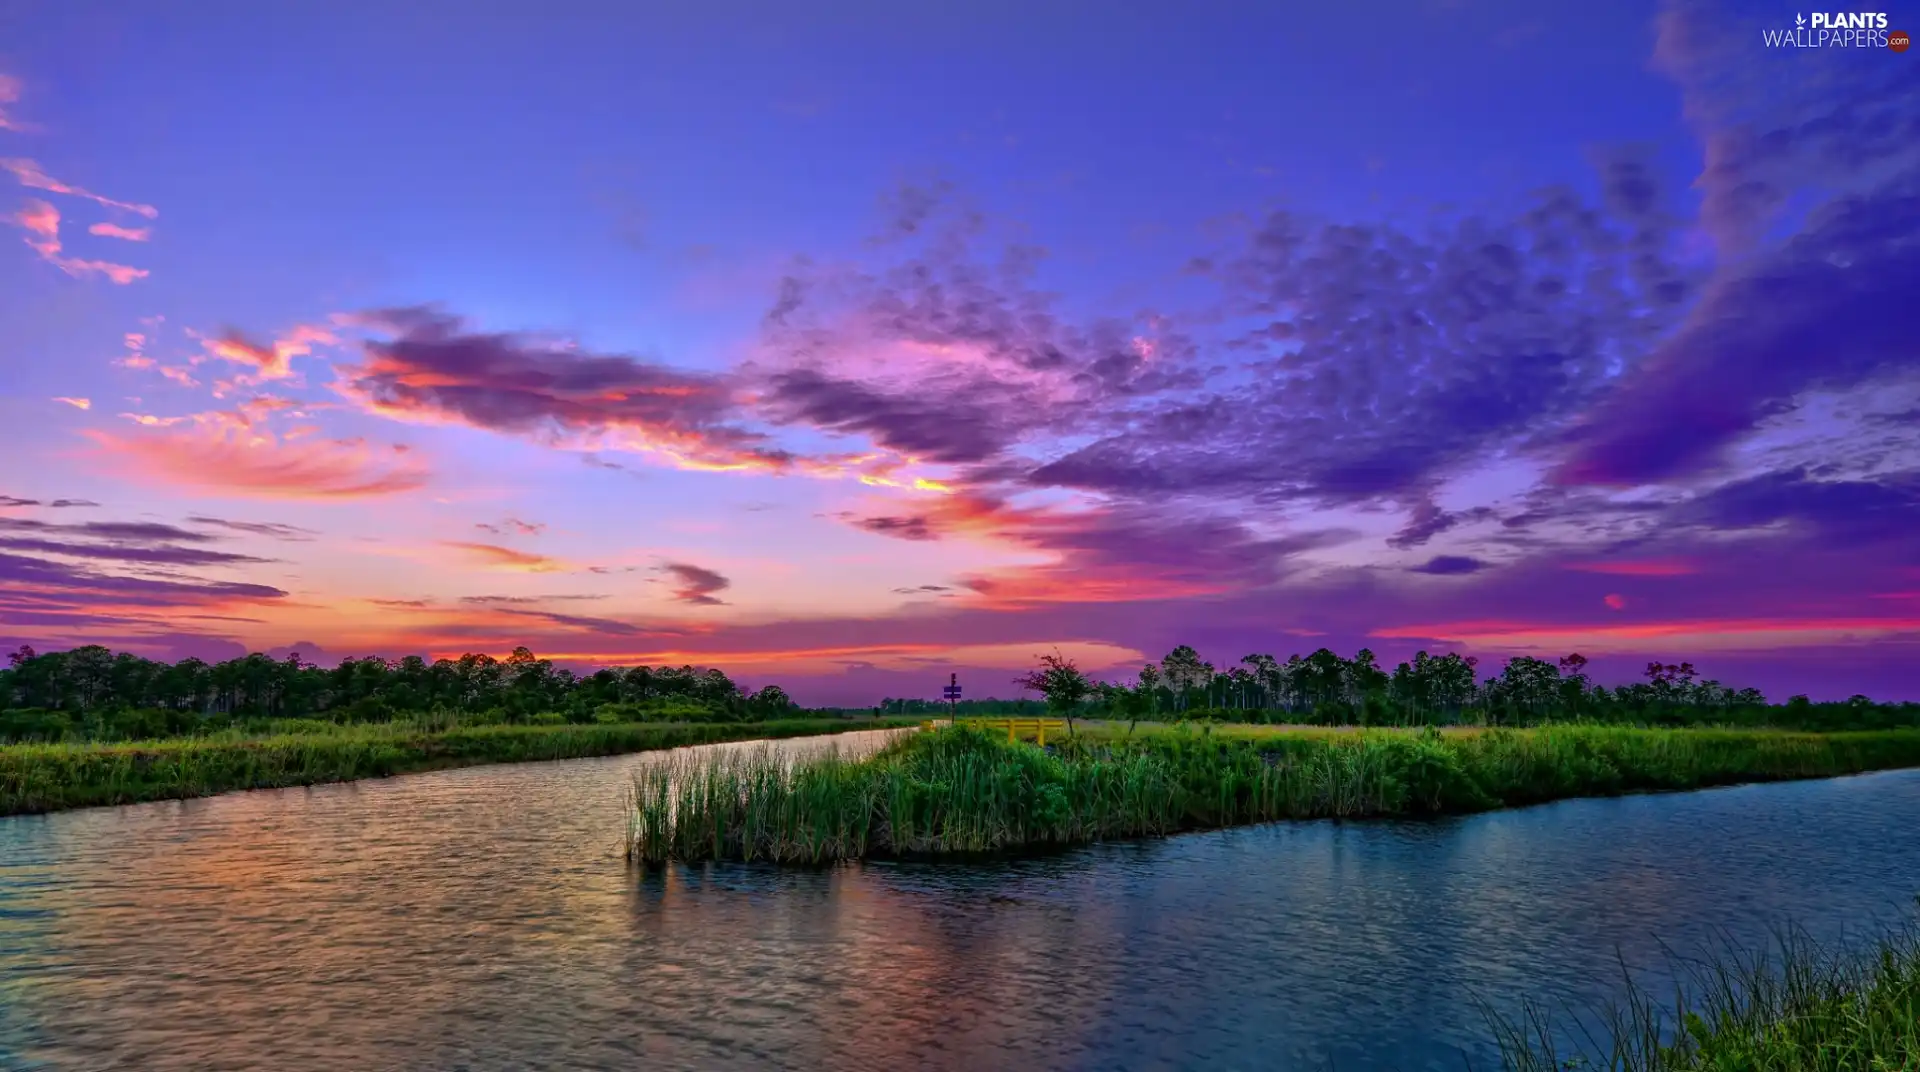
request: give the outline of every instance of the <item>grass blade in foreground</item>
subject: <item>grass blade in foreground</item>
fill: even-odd
[[[1503,1065],[1514,1072],[1558,1072],[1573,1068],[1627,1072],[1884,1072],[1920,1068],[1920,929],[1910,922],[1863,955],[1850,955],[1823,948],[1798,929],[1783,930],[1769,953],[1745,954],[1732,950],[1713,960],[1681,964],[1682,987],[1670,1013],[1660,1008],[1628,975],[1626,999],[1605,1013],[1609,1037],[1566,1047],[1549,1010],[1530,1004],[1519,1022],[1489,1014],[1503,1051]]]

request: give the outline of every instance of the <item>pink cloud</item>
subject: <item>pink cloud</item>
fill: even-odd
[[[190,426],[122,435],[95,429],[87,433],[113,462],[117,471],[164,482],[252,497],[323,500],[379,497],[416,490],[428,484],[430,473],[423,463],[406,452],[376,448],[361,440],[304,439],[291,443],[250,429],[239,414],[201,415]]]
[[[1603,600],[1604,604],[1609,608],[1616,611],[1624,609],[1627,605],[1627,600],[1623,595],[1616,593],[1610,593],[1605,596]]]
[[[23,88],[21,80],[14,76],[0,73],[0,130],[12,130],[18,132],[26,132],[33,129],[10,116],[7,106],[17,103],[23,98]]]
[[[96,194],[83,188],[62,182],[46,174],[35,161],[28,159],[0,159],[0,170],[10,171],[24,187],[88,199],[107,207],[128,211],[150,219],[157,218],[158,212],[154,206],[119,201]]]
[[[81,410],[88,410],[91,406],[91,399],[83,397],[56,396],[51,400],[69,405]]]
[[[13,222],[28,232],[26,243],[42,256],[51,259],[61,252],[61,244],[58,237],[60,214],[54,206],[43,200],[29,199],[22,210],[13,217]]]
[[[59,237],[60,213],[50,203],[36,199],[29,199],[22,211],[13,216],[10,221],[26,231],[25,242],[42,258],[74,277],[96,274],[103,275],[116,284],[125,285],[148,275],[149,271],[111,262],[64,257],[62,243]]]
[[[140,242],[148,241],[151,235],[151,228],[128,228],[109,223],[95,223],[89,227],[89,233],[97,236],[115,238],[129,241]]]
[[[106,261],[73,259],[60,259],[54,263],[75,277],[96,274],[103,275],[115,284],[126,285],[150,275],[151,271]]]

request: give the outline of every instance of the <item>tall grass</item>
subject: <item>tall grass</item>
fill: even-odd
[[[1744,952],[1729,943],[1726,951],[1703,961],[1676,960],[1680,982],[1671,1007],[1662,1007],[1626,972],[1626,997],[1603,1012],[1599,1031],[1567,1031],[1563,1019],[1541,1004],[1529,1004],[1519,1020],[1488,1013],[1507,1068],[1515,1072],[1560,1072],[1569,1068],[1624,1072],[1885,1072],[1920,1069],[1920,930],[1911,921],[1860,955],[1823,947],[1797,928],[1782,929],[1770,951]]]
[[[791,763],[770,753],[721,756],[644,769],[635,777],[628,842],[630,858],[644,862],[715,859],[818,863],[877,854],[980,852],[1064,844],[1281,819],[1393,816],[1464,812],[1578,796],[1679,789],[1920,765],[1920,731],[1824,735],[1742,731],[1563,728],[1456,735],[1386,731],[1237,738],[1164,730],[1121,740],[1070,739],[1051,752],[961,726],[914,735],[863,761],[833,755]]]
[[[0,747],[0,815],[53,811],[78,807],[204,796],[232,790],[306,785],[472,765],[601,756],[739,740],[825,734],[908,724],[906,720],[854,723],[839,718],[722,724],[503,725],[435,730],[401,724],[366,725],[325,732],[302,731],[258,738],[215,737],[114,744],[21,745]]]

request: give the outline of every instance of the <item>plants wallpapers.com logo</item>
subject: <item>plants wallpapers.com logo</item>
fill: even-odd
[[[1762,30],[1764,43],[1770,48],[1881,48],[1903,53],[1910,45],[1910,35],[1905,31],[1890,29],[1888,15],[1883,12],[1814,12],[1810,14],[1795,14],[1793,27]]]

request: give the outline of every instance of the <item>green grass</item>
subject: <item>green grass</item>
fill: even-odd
[[[1782,930],[1772,950],[1746,954],[1735,948],[1706,960],[1678,963],[1681,985],[1670,1008],[1659,1006],[1628,974],[1625,998],[1602,1013],[1599,1031],[1569,1031],[1550,1009],[1532,1003],[1519,1020],[1488,1014],[1502,1050],[1504,1067],[1515,1072],[1562,1072],[1568,1068],[1628,1072],[1882,1072],[1920,1069],[1920,932],[1911,921],[1864,953],[1850,955],[1821,947],[1798,929]]]
[[[686,724],[503,725],[429,730],[403,724],[363,725],[322,733],[303,726],[300,732],[253,738],[230,736],[116,744],[19,745],[0,747],[0,815],[54,811],[79,807],[205,796],[233,790],[307,785],[473,765],[602,756],[737,740],[815,735],[911,724],[911,720],[850,721],[841,719],[793,720],[760,723]]]
[[[1001,851],[1286,819],[1386,817],[1468,812],[1568,798],[1824,776],[1920,765],[1920,731],[1820,735],[1761,731],[1568,727],[1463,734],[1399,731],[1225,735],[1164,728],[1123,738],[1110,733],[1073,737],[1051,753],[986,732],[944,727],[903,740],[874,757],[853,762],[834,755],[791,764],[772,752],[734,754],[644,770],[635,776],[629,828],[629,856],[643,862],[716,859],[817,863],[875,855]]]

